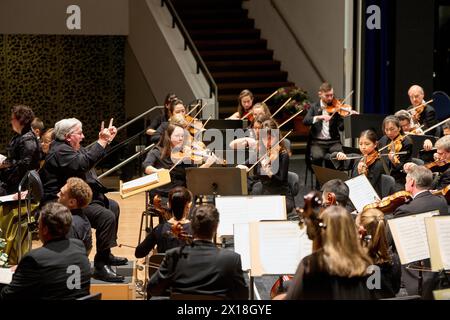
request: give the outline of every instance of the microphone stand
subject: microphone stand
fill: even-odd
[[[98,175],[98,179],[100,179],[106,176],[120,168],[136,158],[142,155],[148,151],[156,145],[153,143],[142,150],[133,155],[117,165],[105,172],[99,176]]]

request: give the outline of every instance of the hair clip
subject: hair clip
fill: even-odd
[[[370,242],[372,239],[372,235],[368,234],[369,235],[365,235],[363,239],[366,243]]]
[[[320,221],[318,225],[319,227],[320,228],[326,229],[327,225],[325,223],[321,222]]]

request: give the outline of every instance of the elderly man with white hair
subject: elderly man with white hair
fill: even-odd
[[[121,265],[127,263],[127,259],[113,256],[110,248],[117,246],[117,234],[119,215],[119,207],[117,203],[105,196],[106,189],[97,179],[93,166],[106,154],[105,149],[117,134],[117,129],[110,123],[108,128],[101,127],[98,140],[88,149],[83,148],[80,144],[84,137],[82,129],[82,123],[77,119],[71,118],[61,120],[55,124],[54,131],[55,138],[46,157],[44,165],[40,172],[44,187],[44,197],[43,202],[56,201],[58,198],[57,194],[70,177],[77,177],[86,181],[94,192],[92,201],[83,211],[89,220],[92,227],[96,229],[96,254],[94,260],[94,270],[93,277],[100,280],[111,282],[122,282],[124,277],[115,273],[110,265]]]
[[[429,104],[428,104],[422,108],[422,107],[426,102],[424,99],[425,94],[423,88],[417,85],[412,85],[408,91],[408,95],[410,99],[411,105],[408,109],[411,113],[415,121],[424,126],[421,129],[425,130],[436,124],[439,121],[437,121],[435,109]],[[434,129],[426,133],[429,135],[435,135],[437,129]]]

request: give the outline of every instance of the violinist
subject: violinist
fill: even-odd
[[[395,115],[398,119],[401,127],[404,133],[408,133],[416,135],[423,135],[423,131],[418,123],[415,123],[413,118],[409,112],[405,110],[400,110],[395,113]]]
[[[321,220],[320,235],[323,247],[302,259],[298,267],[292,284],[289,288],[286,300],[339,300],[346,299],[357,300],[361,299],[366,300],[371,299],[370,293],[366,284],[367,274],[367,267],[373,263],[358,241],[356,228],[352,217],[345,209],[339,206],[331,206],[323,211],[319,216]]]
[[[253,182],[248,184],[253,188],[249,190],[251,194],[274,195],[286,195],[286,205],[288,213],[292,211],[294,207],[294,200],[289,188],[288,182],[289,160],[289,154],[282,140],[278,145],[279,139],[279,130],[277,124],[272,118],[263,122],[258,144],[259,153],[263,158],[255,167],[254,171]],[[248,168],[244,166],[238,166],[246,169]]]
[[[381,195],[381,176],[384,171],[382,163],[379,157],[379,154],[377,150],[377,138],[376,133],[372,130],[365,130],[360,134],[359,141],[359,148],[362,155],[361,157],[357,156],[347,155],[343,152],[333,153],[331,157],[333,163],[338,170],[352,170],[351,176],[355,177],[364,173],[378,194]],[[347,160],[350,156],[351,160]]]
[[[260,103],[256,103],[253,107],[252,112],[253,110],[253,118],[255,119],[259,116],[266,117],[264,118],[269,118],[271,117],[271,113],[266,103],[262,102]]]
[[[383,131],[385,134],[379,141],[378,148],[384,150],[381,152],[389,154],[388,155],[386,160],[386,156],[382,158],[386,171],[396,180],[395,191],[403,190],[405,182],[406,173],[403,170],[403,165],[407,162],[411,161],[412,146],[413,147],[411,139],[407,136],[403,135],[399,120],[394,116],[388,116],[383,120],[382,127]],[[401,152],[406,152],[406,154],[397,154]]]
[[[262,127],[262,125],[265,121],[270,119],[265,115],[257,115],[252,123],[252,127],[248,131],[248,136],[240,138],[235,139],[231,141],[229,145],[231,149],[256,149],[259,138],[259,132]]]
[[[253,115],[251,114],[247,115],[248,113],[252,113],[252,112],[254,97],[253,93],[249,90],[245,89],[239,94],[238,99],[238,108],[237,112],[236,112],[228,118],[226,119],[237,120],[242,119],[245,115],[249,121],[252,122],[253,120]]]
[[[338,179],[333,179],[328,181],[323,185],[321,190],[322,192],[322,202],[324,207],[328,207],[334,205],[341,206],[345,208],[350,205],[349,196],[349,188],[342,180]]]
[[[186,187],[186,177],[185,168],[188,167],[193,166],[193,162],[191,158],[191,154],[187,152],[185,143],[185,130],[181,127],[173,124],[169,124],[157,147],[154,148],[148,152],[147,156],[142,165],[146,174],[151,174],[157,172],[162,169],[173,169],[170,171],[171,183],[151,191],[160,194],[164,197],[167,197],[168,193],[173,187],[180,186]],[[207,158],[205,163],[200,166],[202,168],[211,166],[216,160],[213,156]]]
[[[324,83],[320,86],[318,94],[320,101],[311,105],[303,121],[304,125],[311,126],[310,131],[311,148],[310,150],[312,163],[323,167],[323,161],[330,159],[330,153],[342,151],[342,146],[340,138],[340,131],[344,131],[343,119],[340,114],[327,111],[327,107],[332,107],[335,100],[333,87],[328,83]],[[327,161],[326,165],[329,167],[333,167],[333,165]]]
[[[154,134],[156,130],[163,122],[167,122],[168,121],[170,117],[169,112],[169,107],[172,101],[176,99],[178,99],[175,93],[168,93],[165,99],[164,103],[164,107],[163,111],[159,115],[152,119],[150,126],[147,129],[146,133],[150,136]]]
[[[179,114],[183,116],[186,114],[186,110],[183,101],[179,99],[175,99],[170,102],[168,110],[168,117],[167,121],[162,122],[155,131],[151,133],[150,142],[153,143],[158,143],[166,130],[169,124],[171,117],[177,114]]]
[[[423,126],[423,131],[430,127],[434,125],[438,122],[434,108],[430,104],[425,105],[424,94],[423,88],[417,85],[414,85],[409,88],[408,93],[411,105],[408,109],[411,113],[415,121],[416,122]],[[432,135],[436,135],[436,129],[432,129],[428,134]]]
[[[447,201],[441,196],[433,195],[430,191],[433,181],[433,176],[431,171],[423,166],[414,166],[410,168],[406,177],[405,190],[412,194],[412,201],[397,208],[394,212],[394,217],[400,217],[438,210],[442,214],[447,214],[448,210]]]
[[[423,147],[424,151],[426,151],[427,152],[432,150],[433,148],[433,143],[431,140],[427,139],[424,142]],[[450,122],[447,122],[442,125],[443,136],[445,136],[450,135]]]
[[[434,179],[432,187],[433,190],[440,190],[444,188],[448,185],[450,185],[450,136],[444,136],[438,140],[435,144],[436,150],[434,157],[435,161],[424,165],[428,168],[433,172],[438,173],[436,178]],[[404,171],[409,173],[414,166],[417,166],[413,163],[406,163],[404,166]]]
[[[185,240],[179,238],[172,234],[171,229],[177,224],[181,224],[183,232],[187,235],[192,235],[191,224],[190,220],[187,218],[192,204],[192,195],[190,191],[183,187],[179,186],[170,190],[168,196],[168,208],[172,216],[168,221],[158,224],[136,248],[135,253],[135,258],[142,258],[146,256],[153,250],[156,244],[158,253],[164,253],[169,249],[181,246],[187,243]]]

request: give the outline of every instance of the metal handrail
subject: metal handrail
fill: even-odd
[[[315,72],[318,76],[320,78],[321,82],[325,82],[325,79],[319,70],[317,66],[308,52],[294,32],[292,28],[283,15],[277,4],[274,0],[271,0],[270,2],[272,6],[275,10],[291,34],[300,50],[302,51],[308,61]]]
[[[172,28],[175,28],[176,25],[184,38],[184,50],[190,49],[193,55],[197,65],[196,70],[197,75],[201,70],[205,76],[208,83],[210,87],[210,99],[214,95],[216,110],[218,112],[218,87],[208,69],[196,47],[188,32],[182,22],[171,0],[161,0],[161,6],[163,7],[165,3],[172,16]]]

